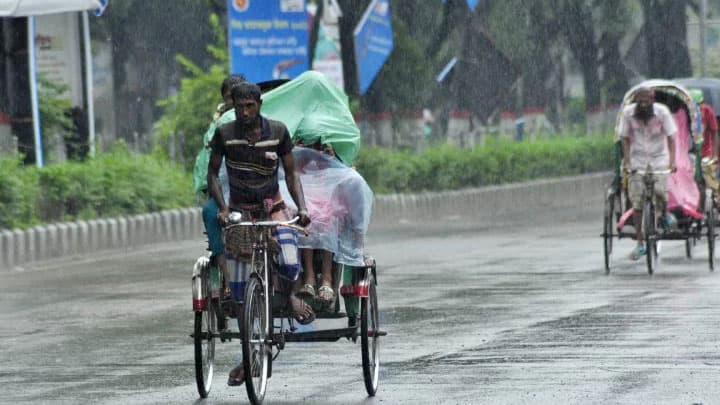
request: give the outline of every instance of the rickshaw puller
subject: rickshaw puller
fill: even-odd
[[[279,195],[278,164],[282,162],[289,192],[298,208],[299,223],[304,226],[310,223],[300,180],[296,172],[292,152],[293,145],[287,127],[280,122],[267,119],[260,114],[260,108],[262,104],[260,87],[253,83],[246,82],[232,87],[231,93],[237,120],[219,126],[211,142],[211,151],[207,180],[209,192],[219,207],[218,221],[222,224],[226,224],[232,207],[238,209],[244,205],[262,205],[268,199],[274,199]],[[312,308],[292,292],[288,292],[288,303],[299,323],[315,317]],[[219,169],[224,157],[227,170],[230,188],[230,202],[229,207],[224,201],[218,177]],[[228,385],[239,385],[244,381],[243,368],[241,363],[230,372]]]
[[[677,128],[673,118],[668,108],[662,104],[654,102],[654,91],[649,88],[641,88],[636,91],[635,102],[624,108],[621,117],[619,136],[622,142],[623,156],[623,165],[626,171],[630,171],[628,182],[628,189],[629,197],[633,207],[633,221],[635,228],[637,245],[630,254],[631,260],[637,260],[646,253],[642,229],[642,217],[644,186],[642,174],[631,172],[635,170],[643,170],[649,166],[654,170],[661,170],[666,167],[672,172],[676,171],[674,139],[677,133]],[[676,220],[666,211],[667,203],[667,175],[656,175],[654,188],[658,207],[660,212],[664,213],[663,220],[665,227],[671,227]]]

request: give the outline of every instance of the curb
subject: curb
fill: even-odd
[[[602,206],[603,197],[612,178],[611,171],[588,175],[551,179],[455,191],[414,194],[399,194],[375,196],[371,229],[385,229],[402,224],[424,221],[450,220],[468,222],[485,221],[498,218],[568,208]]]
[[[200,238],[203,236],[204,228],[201,217],[201,208],[186,208],[124,217],[43,225],[24,230],[0,230],[0,271],[13,269],[31,262],[56,258],[88,255],[97,252],[122,249],[130,249],[155,243],[178,241]]]
[[[382,229],[422,218],[437,220],[452,218],[468,222],[517,214],[532,210],[537,211],[575,207],[600,203],[612,174],[608,172],[596,174],[445,192],[383,195],[375,197],[371,229]],[[201,208],[196,207],[123,217],[43,225],[24,230],[0,230],[0,271],[13,269],[31,262],[62,257],[81,256],[103,251],[134,248],[155,243],[200,239],[204,231]]]

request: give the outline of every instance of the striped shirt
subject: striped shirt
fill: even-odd
[[[230,189],[230,206],[234,209],[236,204],[256,204],[263,203],[265,199],[275,197],[279,190],[278,179],[277,175],[280,159],[291,152],[293,145],[288,131],[283,123],[261,117],[262,123],[261,138],[255,142],[249,141],[251,134],[244,133],[239,121],[230,122],[218,127],[211,142],[212,151],[225,157],[225,163],[228,173]]]

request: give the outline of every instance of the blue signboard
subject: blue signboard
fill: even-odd
[[[249,81],[255,82],[296,77],[308,69],[308,19],[305,0],[228,0],[228,20],[231,72],[244,75]]]
[[[99,7],[94,10],[94,14],[99,17],[100,16],[102,15],[107,6],[108,0],[99,0]]]
[[[361,94],[365,94],[379,72],[392,51],[394,46],[389,0],[374,0],[369,6],[354,33],[356,59],[358,70],[358,76]]]

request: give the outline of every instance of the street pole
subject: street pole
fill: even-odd
[[[28,36],[28,54],[29,76],[31,96],[32,115],[35,150],[35,159],[37,167],[42,168],[44,165],[42,140],[39,108],[38,95],[37,68],[37,62],[35,42],[36,22],[34,16],[29,16],[27,32]]]
[[[701,0],[701,7],[699,29],[700,47],[700,51],[701,77],[706,77],[706,40],[705,23],[707,7],[707,0]]]
[[[95,122],[94,99],[93,95],[94,91],[91,42],[89,20],[88,11],[82,11],[82,21],[83,29],[86,82],[86,96],[87,108],[88,130],[88,137],[89,155],[94,158],[95,152]]]

